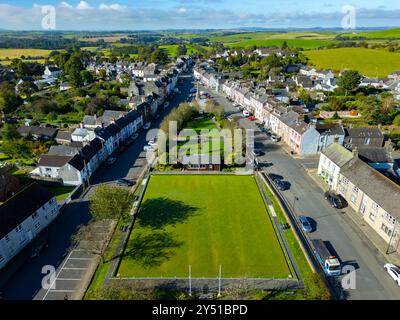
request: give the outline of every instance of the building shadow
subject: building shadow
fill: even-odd
[[[163,198],[159,198],[149,199],[142,203],[141,208],[138,214],[137,221],[142,227],[146,227],[154,229],[161,229],[169,225],[174,225],[178,223],[183,223],[189,218],[197,214],[198,208],[188,205],[180,201],[172,200],[168,198]]]

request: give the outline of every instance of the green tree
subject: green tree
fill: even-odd
[[[90,201],[90,210],[92,215],[95,220],[114,219],[125,218],[129,213],[129,209],[131,205],[131,197],[129,191],[123,188],[118,187],[114,186],[102,185],[97,187],[95,193]]]
[[[90,72],[86,70],[82,70],[80,73],[80,76],[83,82],[84,83],[89,84],[93,83],[94,79],[92,73],[90,73]]]
[[[23,102],[20,96],[16,94],[14,88],[11,84],[6,82],[2,82],[0,85],[0,112],[2,111],[6,114],[10,113],[14,111],[20,106],[21,106]]]
[[[1,131],[1,136],[2,140],[7,140],[7,141],[11,140],[18,139],[21,137],[17,129],[17,126],[13,124],[5,123],[2,130]]]
[[[177,56],[182,56],[187,54],[187,50],[188,51],[186,46],[184,45],[179,45],[178,48],[177,52]]]
[[[24,81],[20,86],[19,84],[18,90],[20,94],[24,95],[29,98],[30,97],[36,92],[39,91],[38,87],[32,82],[28,81]]]
[[[361,81],[362,77],[362,76],[358,71],[354,70],[347,70],[340,76],[337,83],[339,87],[345,91],[345,95],[347,96],[349,92],[351,92],[357,89]]]
[[[393,125],[397,127],[400,127],[400,114],[399,114],[394,118],[393,122]]]

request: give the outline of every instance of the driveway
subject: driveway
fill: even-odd
[[[268,172],[272,172],[283,176],[291,185],[290,189],[282,193],[288,202],[293,206],[296,216],[305,215],[311,217],[317,223],[317,230],[310,235],[310,239],[321,239],[330,243],[344,265],[352,265],[356,267],[356,289],[346,291],[347,299],[400,299],[400,289],[383,270],[383,266],[386,262],[385,258],[363,234],[350,218],[330,206],[324,198],[321,190],[309,176],[304,168],[315,168],[318,164],[314,158],[298,160],[289,155],[282,146],[282,142],[277,144],[273,142],[250,121],[243,117],[239,121],[243,128],[255,130],[255,143],[262,146],[265,155],[258,158],[260,163],[272,163],[272,166],[264,170]],[[239,113],[227,99],[212,92],[202,86],[201,90],[209,92],[215,97],[216,101],[224,106],[226,112]]]

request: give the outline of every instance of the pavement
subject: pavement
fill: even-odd
[[[142,131],[138,139],[122,154],[118,158],[114,165],[100,167],[91,178],[91,187],[82,197],[69,203],[53,223],[48,227],[49,231],[44,235],[50,246],[37,258],[33,260],[28,259],[29,251],[18,256],[0,272],[0,289],[5,300],[40,300],[45,297],[51,299],[64,299],[67,293],[71,299],[71,293],[82,291],[82,281],[91,274],[81,274],[85,271],[93,273],[85,262],[89,258],[97,259],[90,256],[84,256],[85,260],[74,259],[82,253],[73,252],[70,256],[71,236],[76,233],[80,225],[88,223],[91,219],[89,208],[89,200],[98,185],[104,183],[112,183],[121,178],[135,179],[139,176],[147,162],[143,147],[147,144],[145,132]],[[193,86],[193,80],[191,76],[182,76],[183,82],[180,87],[182,93],[172,100],[168,109],[164,110],[159,119],[152,121],[152,127],[159,127],[162,120],[171,110],[190,97],[190,90]],[[67,291],[59,292],[52,290],[43,290],[42,285],[42,279],[47,275],[42,272],[43,266],[54,266],[54,268],[63,280],[57,279],[56,288],[62,283],[68,283],[61,286]],[[67,269],[71,266],[76,269]]]
[[[226,112],[242,117],[239,122],[244,129],[255,129],[255,143],[257,148],[261,147],[266,155],[258,157],[259,163],[273,163],[270,167],[263,169],[268,173],[275,173],[283,176],[290,184],[290,189],[282,193],[296,215],[305,215],[311,218],[316,226],[316,231],[308,235],[310,239],[321,239],[329,243],[335,250],[343,265],[351,265],[355,267],[356,289],[343,290],[347,300],[363,300],[374,299],[381,300],[400,299],[400,292],[399,288],[384,270],[383,265],[387,262],[387,258],[376,248],[372,242],[349,216],[341,211],[332,208],[324,198],[322,190],[307,173],[306,169],[316,168],[316,159],[296,159],[291,156],[283,142],[274,143],[251,122],[247,119],[223,96],[207,88],[201,86],[200,90],[209,92],[217,102],[224,106]]]

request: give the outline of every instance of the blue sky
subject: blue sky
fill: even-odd
[[[60,30],[130,30],[227,28],[250,27],[283,28],[340,27],[343,16],[342,9],[344,5],[352,5],[356,10],[356,27],[400,26],[400,2],[389,4],[387,0],[360,0],[356,1],[308,0],[169,0],[63,0],[28,1],[24,0],[4,1],[0,0],[0,28],[4,29],[27,30],[40,30],[43,17],[42,6],[51,4],[56,10],[56,27]]]

